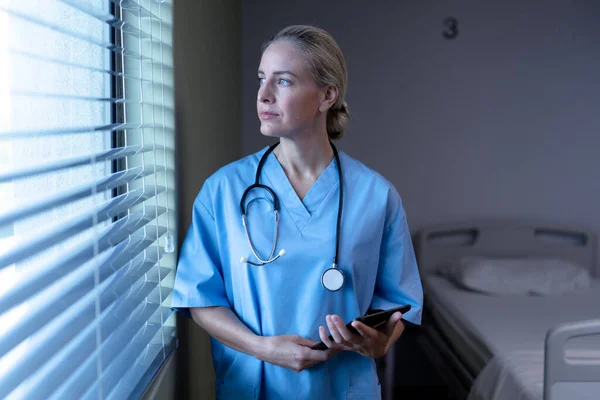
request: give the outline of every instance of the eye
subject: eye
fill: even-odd
[[[258,80],[259,85],[262,85],[264,82],[265,78],[259,77],[257,78]]]
[[[283,85],[286,86],[290,84],[290,83],[287,79],[281,78],[278,81],[278,83]]]

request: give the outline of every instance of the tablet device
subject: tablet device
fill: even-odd
[[[354,319],[361,322],[364,324],[373,328],[376,328],[388,321],[392,314],[396,312],[400,312],[404,314],[411,309],[411,305],[405,305],[403,306],[373,313]],[[329,348],[321,341],[311,347],[311,349],[320,350],[326,350]],[[358,333],[357,331],[351,324],[354,320],[346,324],[347,328],[354,333]],[[333,338],[330,334],[329,339],[333,341]]]

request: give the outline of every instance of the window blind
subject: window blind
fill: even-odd
[[[166,0],[0,0],[0,399],[113,399],[136,398],[143,394],[151,380],[176,345],[175,317],[170,308],[176,261],[176,228],[174,152],[174,92],[172,39],[172,3]]]

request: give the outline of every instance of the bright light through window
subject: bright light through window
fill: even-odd
[[[110,103],[99,99],[110,98],[110,75],[100,72],[100,66],[110,69],[110,51],[90,41],[108,41],[108,26],[100,21],[87,18],[79,11],[58,1],[46,0],[0,0],[0,6],[11,11],[0,13],[0,113],[0,132],[37,132],[34,136],[0,139],[0,174],[23,170],[34,166],[50,164],[58,160],[97,153],[110,147],[110,132],[100,132],[48,135],[48,131],[77,126],[94,126],[110,124]],[[25,206],[56,194],[91,182],[111,173],[110,163],[103,162],[0,183],[0,202],[3,211]],[[42,212],[0,227],[0,256],[10,251],[32,236],[53,228],[67,217],[84,212],[111,197],[108,191],[66,205],[46,209]],[[91,229],[48,248],[22,261],[0,270],[0,296],[5,294],[38,267],[92,236],[95,230]],[[0,338],[27,313],[27,309],[37,299],[33,297],[31,301],[8,311],[0,309]],[[0,359],[0,376],[19,360],[19,356],[26,350],[27,340]],[[44,22],[81,35],[86,41],[73,35],[67,35],[17,15],[40,15]],[[108,2],[104,0],[87,0],[95,9],[106,9]],[[55,283],[38,296],[49,296],[60,287]]]

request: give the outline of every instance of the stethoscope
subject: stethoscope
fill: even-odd
[[[250,261],[245,257],[241,257],[240,262],[260,266],[270,263],[285,255],[285,250],[283,249],[273,258],[272,258],[276,248],[278,232],[279,212],[279,200],[273,190],[267,186],[260,184],[259,179],[262,168],[268,156],[280,142],[270,146],[268,150],[263,154],[257,168],[255,182],[245,190],[240,202],[240,207],[242,222],[251,251],[259,262],[254,262]],[[274,213],[274,222],[275,224],[273,246],[269,257],[265,260],[261,259],[258,255],[250,238],[246,216],[245,199],[249,192],[257,187],[265,190],[271,195]],[[338,290],[343,286],[344,280],[344,274],[337,266],[342,208],[343,202],[343,178],[340,160],[337,150],[333,143],[330,141],[334,154],[338,170],[339,184],[339,201],[336,232],[336,245],[334,258],[332,267],[324,271],[321,277],[321,282],[325,289],[333,292]],[[254,198],[248,205],[260,198]]]

